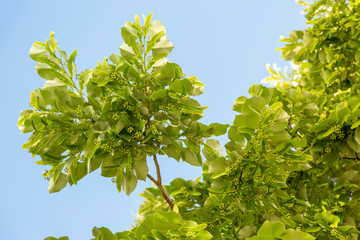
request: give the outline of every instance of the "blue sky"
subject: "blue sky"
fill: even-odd
[[[57,237],[67,235],[74,240],[90,239],[92,226],[107,226],[114,232],[129,229],[134,220],[141,198],[137,195],[146,187],[151,186],[150,182],[139,182],[137,189],[128,197],[123,193],[119,194],[110,179],[101,177],[98,170],[83,178],[76,186],[66,188],[60,192],[50,195],[47,191],[47,182],[41,176],[45,168],[34,164],[35,160],[21,146],[29,136],[20,134],[16,125],[17,119],[21,111],[27,109],[31,91],[43,86],[43,81],[34,70],[35,64],[28,56],[30,46],[36,41],[44,41],[53,30],[61,48],[70,54],[75,48],[79,51],[76,61],[78,70],[96,67],[96,62],[113,53],[119,53],[118,47],[122,44],[120,29],[126,21],[133,21],[134,14],[148,14],[153,11],[153,20],[161,20],[167,29],[167,36],[176,47],[169,56],[170,61],[178,63],[187,75],[195,75],[206,85],[204,94],[198,98],[201,104],[209,107],[205,112],[204,122],[232,123],[235,113],[230,109],[238,96],[247,95],[247,91],[252,84],[259,83],[267,74],[264,64],[277,62],[281,66],[287,65],[280,58],[282,54],[274,49],[283,46],[278,41],[280,35],[286,35],[293,29],[304,29],[306,19],[299,13],[303,10],[294,0],[254,0],[250,1],[230,0],[215,1],[191,0],[173,1],[155,0],[151,1],[139,0],[134,1],[106,0],[70,1],[20,0],[2,2],[0,12],[0,62],[2,90],[0,95],[2,136],[0,140],[2,173],[0,177],[1,194],[0,203],[0,227],[1,239],[28,240],[39,240],[51,235]],[[201,175],[201,169],[166,158],[159,159],[165,184],[177,177],[188,179],[195,179]],[[221,137],[223,144],[227,138]]]

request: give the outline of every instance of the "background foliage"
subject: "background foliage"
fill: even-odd
[[[28,50],[31,44],[30,45],[29,41],[41,40],[46,38],[46,36],[44,36],[44,32],[46,33],[50,32],[50,30],[55,29],[57,34],[55,35],[61,40],[60,42],[62,49],[70,50],[75,48],[80,47],[78,50],[79,56],[78,55],[76,63],[81,65],[79,66],[78,64],[78,71],[80,69],[81,70],[87,67],[94,67],[94,65],[90,64],[84,65],[84,55],[90,53],[87,51],[81,50],[81,49],[83,45],[81,44],[76,44],[77,40],[77,38],[75,42],[75,37],[74,35],[74,40],[71,40],[71,44],[67,43],[69,42],[69,38],[65,37],[63,33],[65,31],[61,29],[63,28],[58,28],[57,26],[53,27],[52,27],[48,30],[45,30],[49,28],[42,29],[42,34],[39,39],[39,32],[36,37],[30,37],[30,38],[24,50],[25,54],[29,51]],[[208,82],[210,78],[204,78],[204,76],[201,77],[204,73],[199,73],[196,71],[191,70],[187,67],[188,63],[185,64],[181,61],[175,60],[176,56],[178,56],[177,52],[175,51],[182,51],[183,46],[179,44],[180,43],[175,41],[180,41],[175,37],[174,39],[174,32],[172,33],[171,29],[174,27],[171,27],[173,23],[172,24],[170,20],[170,24],[169,26],[169,21],[165,21],[166,25],[168,26],[169,34],[169,39],[173,41],[174,45],[176,45],[176,47],[173,53],[170,57],[170,58],[174,58],[170,61],[174,61],[180,63],[181,67],[185,66],[186,72],[187,73],[194,73],[198,75],[199,76],[200,75],[202,81],[205,81],[207,84],[207,89],[206,87],[207,92],[211,91],[211,87]],[[81,189],[85,187],[87,189],[88,181],[92,181],[91,178],[94,178],[94,175],[100,175],[98,174],[91,174],[88,178],[87,176],[87,181],[79,181],[79,185],[71,188],[67,188],[60,194],[56,194],[50,195],[50,201],[53,202],[58,206],[61,206],[61,204],[56,204],[55,200],[59,198],[64,198],[61,196],[67,195],[67,192],[71,191],[74,193],[69,195],[72,195],[75,199],[79,192],[77,191],[82,191]],[[43,168],[38,166],[37,168],[35,165],[28,165],[31,166],[28,170],[30,175],[27,181],[23,182],[23,184],[18,186],[22,186],[23,189],[28,188],[31,189],[28,187],[24,187],[30,184],[30,180],[34,179],[38,179],[41,180],[41,177],[39,175],[39,169],[41,172]],[[29,85],[32,82],[33,87],[29,87],[34,90],[36,87],[41,87],[43,85],[41,79],[40,80],[40,81],[29,81],[25,84]],[[33,191],[34,190],[38,188],[41,189],[44,194],[46,195],[46,190],[44,193],[44,186],[43,184],[47,184],[46,180],[44,182],[41,187],[41,185],[32,184]],[[94,59],[102,59],[103,55],[104,54],[108,56],[110,56],[110,52],[108,53],[107,54],[107,50],[102,50],[101,53],[102,51],[100,58],[95,52],[95,57],[91,57]],[[105,181],[107,182],[106,186],[104,183],[105,188],[107,186],[112,189],[116,186],[110,183],[109,185],[109,180],[98,178],[101,181]],[[22,157],[18,159],[23,159],[24,163],[32,163],[31,158],[30,160],[28,155],[27,157]],[[111,224],[106,224],[106,221],[98,220],[99,223],[96,223],[96,221],[92,221],[98,226],[101,226],[101,222],[105,222],[105,226],[111,226]],[[163,20],[167,19],[167,18],[158,13],[157,12],[156,17],[157,19],[161,19]],[[207,101],[205,100],[201,100],[206,98],[202,97],[199,97],[201,103],[206,103],[204,105],[209,105],[213,107],[216,107],[216,105],[213,106],[205,102]],[[24,99],[28,99],[29,97],[29,90],[26,90],[24,94]],[[113,45],[113,51],[111,52],[118,52],[117,48],[118,44],[118,43],[114,44],[111,45]],[[40,213],[46,209],[46,204],[44,204],[44,208],[37,208],[39,212]],[[207,116],[211,116],[208,114],[212,114],[212,111],[206,109],[205,113]],[[121,25],[126,21],[120,19],[117,24],[117,26]],[[81,201],[84,205],[88,205],[88,201],[80,200],[80,198],[77,202]],[[142,12],[147,13],[150,11],[142,11],[136,10],[138,11],[132,11],[130,15],[131,15],[135,12]],[[38,175],[38,176],[34,178],[35,177],[31,177],[33,171],[35,175],[36,171]],[[27,57],[26,61],[30,63],[32,69],[34,66],[29,60]],[[30,200],[33,198],[32,195],[28,194],[28,199]],[[34,79],[36,73],[37,72],[32,70],[34,77],[30,77]],[[21,108],[26,109],[25,104],[28,101],[23,100],[25,105]],[[120,193],[119,198],[125,196],[125,194],[121,194]],[[39,28],[40,29],[43,24],[38,28],[34,28],[37,32]],[[95,214],[97,211],[96,209],[92,209],[95,211],[91,211]],[[25,212],[24,218],[25,217],[30,213]],[[120,36],[120,31],[117,30],[113,32],[117,32]],[[119,37],[113,41],[115,41],[119,42]],[[13,179],[14,181],[15,182],[21,178]],[[129,17],[125,17],[125,19],[131,19],[131,17],[127,16]],[[111,230],[116,230],[117,228],[112,227]],[[26,139],[29,135],[25,136],[22,137]],[[52,215],[51,210],[50,211],[48,210],[49,214]],[[54,232],[55,234],[56,231],[45,230],[47,231]],[[280,32],[287,32],[287,30],[283,30]],[[91,191],[89,191],[90,195],[89,197],[92,196]],[[234,96],[229,98],[233,99],[231,100],[235,99]],[[74,206],[79,204],[74,202]],[[255,78],[260,79],[259,77],[254,77],[253,81]],[[97,63],[94,60],[90,62]],[[25,151],[22,151],[22,154],[25,154]],[[111,191],[115,194],[117,192],[115,191]],[[231,120],[227,120],[227,122],[231,122]],[[6,199],[1,200],[6,202]],[[19,205],[20,208],[22,208],[22,205]],[[276,38],[272,40],[275,42]],[[100,52],[100,50],[93,50]],[[63,214],[61,213],[58,215],[60,216]],[[71,234],[71,236],[76,236],[73,234]],[[38,86],[36,86],[36,82],[37,82]],[[163,172],[163,174],[168,174],[164,172]],[[62,228],[61,224],[59,227]],[[52,20],[48,23],[50,24]],[[135,194],[135,198],[136,196],[138,194]],[[68,52],[70,54],[71,52],[72,51]],[[19,144],[16,145],[19,147]],[[9,145],[4,145],[7,146],[11,146]],[[31,170],[33,167],[34,171],[33,170]],[[198,168],[193,168],[196,169],[200,169]],[[149,186],[149,183],[146,184]],[[266,60],[264,61],[268,61],[270,60]],[[84,66],[81,66],[82,63],[83,65]],[[6,190],[6,186],[4,186],[5,188]],[[16,210],[14,213],[16,214]],[[276,35],[280,33],[275,34]],[[215,75],[217,75],[216,72]],[[241,79],[243,79],[242,76]],[[21,171],[21,169],[18,170]],[[72,31],[71,29],[70,32]],[[4,83],[7,84],[9,83]],[[34,207],[36,206],[35,204]],[[57,235],[60,236],[62,235]]]

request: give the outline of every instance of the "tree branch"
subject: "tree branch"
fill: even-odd
[[[360,160],[359,156],[355,153],[356,157],[352,157],[342,156],[340,157],[344,159],[359,160],[360,162]]]
[[[155,155],[153,155],[153,159],[156,167],[157,177],[157,181],[161,186],[162,184],[161,176],[160,172],[160,168],[157,160],[157,156]]]
[[[163,186],[157,181],[149,174],[147,174],[147,177],[158,187],[162,194],[164,198],[170,207],[172,211],[174,207],[174,205],[172,198],[171,200],[167,193]]]

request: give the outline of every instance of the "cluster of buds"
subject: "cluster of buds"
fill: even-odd
[[[296,102],[294,107],[297,108],[302,106],[302,102]]]
[[[142,133],[138,131],[138,133],[137,131],[134,135],[135,139],[141,140],[143,138],[143,134]]]
[[[142,120],[143,119],[141,113],[137,112],[135,115],[135,116],[138,120]]]
[[[120,116],[118,114],[114,114],[112,117],[114,121],[115,120],[116,121],[120,119]]]
[[[117,149],[119,153],[123,154],[124,155],[130,155],[131,154],[131,150],[129,148],[125,148],[123,147],[119,149]]]
[[[106,143],[108,144],[103,144],[101,147],[102,149],[109,153],[114,154],[116,146],[116,143],[111,141],[111,142]]]
[[[185,114],[187,112],[186,109],[182,108],[180,109],[180,113]]]
[[[124,79],[120,73],[121,72],[113,72],[109,74],[109,77],[114,80],[124,80]]]
[[[149,54],[148,56],[147,54],[147,58],[146,61],[149,62],[151,61],[152,57],[153,56]]]
[[[168,103],[167,105],[161,105],[159,106],[159,110],[164,110],[162,111],[168,110],[172,110],[174,106],[173,105],[172,103]]]
[[[326,152],[324,153],[330,153],[331,152],[331,148],[330,147],[326,147],[324,151]]]
[[[69,150],[69,155],[75,156],[76,154],[80,153],[80,149],[74,149],[70,151]]]
[[[101,141],[97,138],[95,139],[94,140],[94,144],[96,145],[100,145],[101,143]]]
[[[122,105],[124,109],[129,110],[130,108],[130,106],[128,102],[124,102]]]
[[[156,138],[158,142],[161,142],[163,138],[162,136],[159,136]]]
[[[249,151],[246,147],[245,149],[242,149],[242,154],[246,159],[248,157],[250,152]]]
[[[51,137],[55,136],[56,131],[55,130],[51,130],[49,133],[50,138]]]
[[[185,101],[190,100],[190,96],[186,95],[187,96],[184,96],[180,99],[183,101]]]
[[[186,235],[187,238],[194,239],[196,235],[195,232],[187,232]]]
[[[134,130],[135,129],[131,126],[127,128],[127,132],[131,134]]]
[[[46,168],[45,171],[45,172],[41,175],[45,178],[43,179],[50,180],[49,174],[50,175],[48,170]]]

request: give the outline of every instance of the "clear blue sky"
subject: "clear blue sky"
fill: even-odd
[[[116,0],[70,0],[55,1],[35,0],[30,1],[20,0],[18,1],[2,1],[0,12],[0,50],[1,90],[0,96],[2,136],[0,140],[2,172],[0,176],[0,238],[8,240],[39,240],[51,235],[57,237],[68,235],[73,240],[85,240],[91,238],[91,230],[93,226],[107,226],[114,232],[129,229],[134,220],[141,199],[138,195],[144,188],[152,185],[149,181],[139,184],[135,192],[129,197],[118,193],[114,184],[107,178],[101,177],[98,170],[84,178],[75,186],[66,188],[60,192],[50,195],[47,191],[47,182],[41,176],[45,168],[35,164],[35,159],[20,147],[30,135],[20,135],[16,125],[17,119],[21,110],[27,109],[31,91],[43,85],[43,81],[34,70],[35,63],[28,56],[29,49],[33,42],[46,40],[50,31],[54,31],[61,48],[69,53],[78,48],[78,55],[76,61],[78,70],[95,67],[97,61],[114,52],[119,53],[118,47],[122,44],[120,29],[126,21],[133,21],[134,14],[148,14],[153,11],[153,18],[162,21],[167,29],[167,36],[176,47],[169,57],[170,61],[178,63],[187,75],[195,75],[206,85],[205,94],[198,98],[202,105],[209,106],[205,113],[204,123],[216,122],[229,123],[233,121],[234,114],[231,109],[236,97],[247,94],[248,87],[267,76],[264,64],[276,62],[282,67],[285,63],[280,60],[281,54],[274,49],[283,45],[278,42],[280,35],[286,35],[293,29],[304,29],[305,19],[300,13],[303,9],[293,0],[254,0],[250,1],[230,0],[215,1],[193,0],[170,1],[160,0],[147,1],[143,0],[126,1]],[[189,166],[185,163],[178,164],[174,160],[161,158],[160,163],[165,184],[177,177],[188,179],[196,179],[201,173],[201,169]]]

